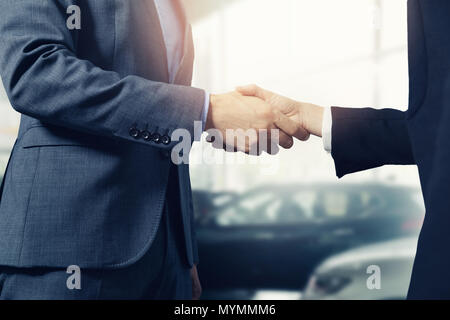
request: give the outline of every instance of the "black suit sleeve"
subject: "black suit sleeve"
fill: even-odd
[[[386,165],[408,165],[415,164],[406,121],[406,113],[402,112],[398,110],[388,109],[377,110],[368,108],[358,109],[332,107],[332,154],[335,164],[337,176],[340,178],[348,174]]]

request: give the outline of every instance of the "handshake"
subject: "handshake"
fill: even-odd
[[[294,144],[294,138],[304,141],[308,140],[311,135],[322,136],[322,130],[323,108],[313,104],[299,102],[263,89],[255,85],[240,87],[234,92],[218,95],[210,95],[210,105],[205,128],[208,134],[207,140],[212,143],[215,148],[222,148],[230,152],[242,152],[252,155],[260,155],[263,151],[273,155],[279,152],[279,146],[289,150]]]

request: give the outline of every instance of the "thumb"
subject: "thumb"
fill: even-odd
[[[240,86],[236,88],[236,91],[245,96],[252,96],[257,97],[264,100],[267,98],[265,90],[264,90],[256,85],[252,84],[253,85]]]

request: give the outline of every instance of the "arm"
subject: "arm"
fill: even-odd
[[[299,102],[276,94],[253,85],[237,89],[244,95],[255,96],[266,101],[286,115],[308,132],[316,136],[323,137],[325,142],[331,141],[331,151],[335,162],[337,177],[342,177],[347,174],[365,170],[388,164],[415,164],[404,113],[397,110],[387,109],[381,110],[367,109],[332,108],[332,119],[327,119],[327,114],[322,107],[313,104]],[[278,125],[280,129],[293,136],[297,136],[296,127]],[[331,130],[323,125],[324,119],[331,126]],[[327,143],[324,144],[327,150]]]
[[[3,82],[12,106],[19,112],[45,122],[93,134],[122,139],[169,149],[171,145],[158,144],[134,139],[129,132],[133,126],[143,129],[148,124],[150,130],[159,127],[158,131],[170,135],[172,130],[179,128],[188,129],[193,137],[194,120],[200,121],[206,93],[201,90],[189,87],[156,82],[135,76],[120,77],[116,72],[101,69],[89,61],[79,59],[76,55],[78,32],[69,30],[66,26],[66,8],[76,2],[72,0],[35,0],[9,1],[5,0],[0,2],[0,69]]]
[[[397,110],[389,109],[376,110],[367,108],[361,109],[338,108],[332,107],[332,155],[335,162],[337,176],[342,177],[348,174],[390,164],[395,165],[404,165],[415,164],[405,117],[405,113]]]
[[[78,0],[1,0],[0,5],[0,69],[2,80],[12,106],[17,111],[43,122],[95,135],[121,139],[165,149],[172,149],[177,142],[168,140],[167,144],[141,139],[140,131],[146,130],[170,137],[175,129],[185,129],[189,131],[192,143],[194,136],[194,121],[206,120],[205,129],[218,129],[221,133],[231,128],[265,130],[273,127],[274,118],[270,106],[249,97],[245,98],[234,93],[219,95],[211,95],[210,108],[204,107],[209,101],[203,90],[190,87],[152,81],[135,75],[121,76],[116,72],[103,69],[89,61],[80,59],[77,55],[78,31],[70,31],[66,25],[66,10],[68,6],[76,4]],[[281,136],[280,145],[288,147],[292,145],[292,137]]]

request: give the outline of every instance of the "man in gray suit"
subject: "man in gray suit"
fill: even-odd
[[[1,77],[12,106],[22,114],[19,132],[2,185],[0,211],[0,298],[7,299],[184,299],[200,297],[200,287],[195,266],[198,262],[194,230],[189,170],[186,164],[175,166],[170,159],[170,152],[176,143],[171,138],[172,131],[185,128],[194,137],[194,121],[202,121],[204,129],[273,129],[278,121],[288,121],[276,115],[269,105],[253,97],[244,97],[236,93],[210,96],[202,90],[190,87],[194,57],[191,31],[178,0],[1,0],[0,5],[0,67]],[[81,14],[78,27],[70,28],[69,13]],[[292,146],[292,138],[281,133],[280,144],[286,148]]]

